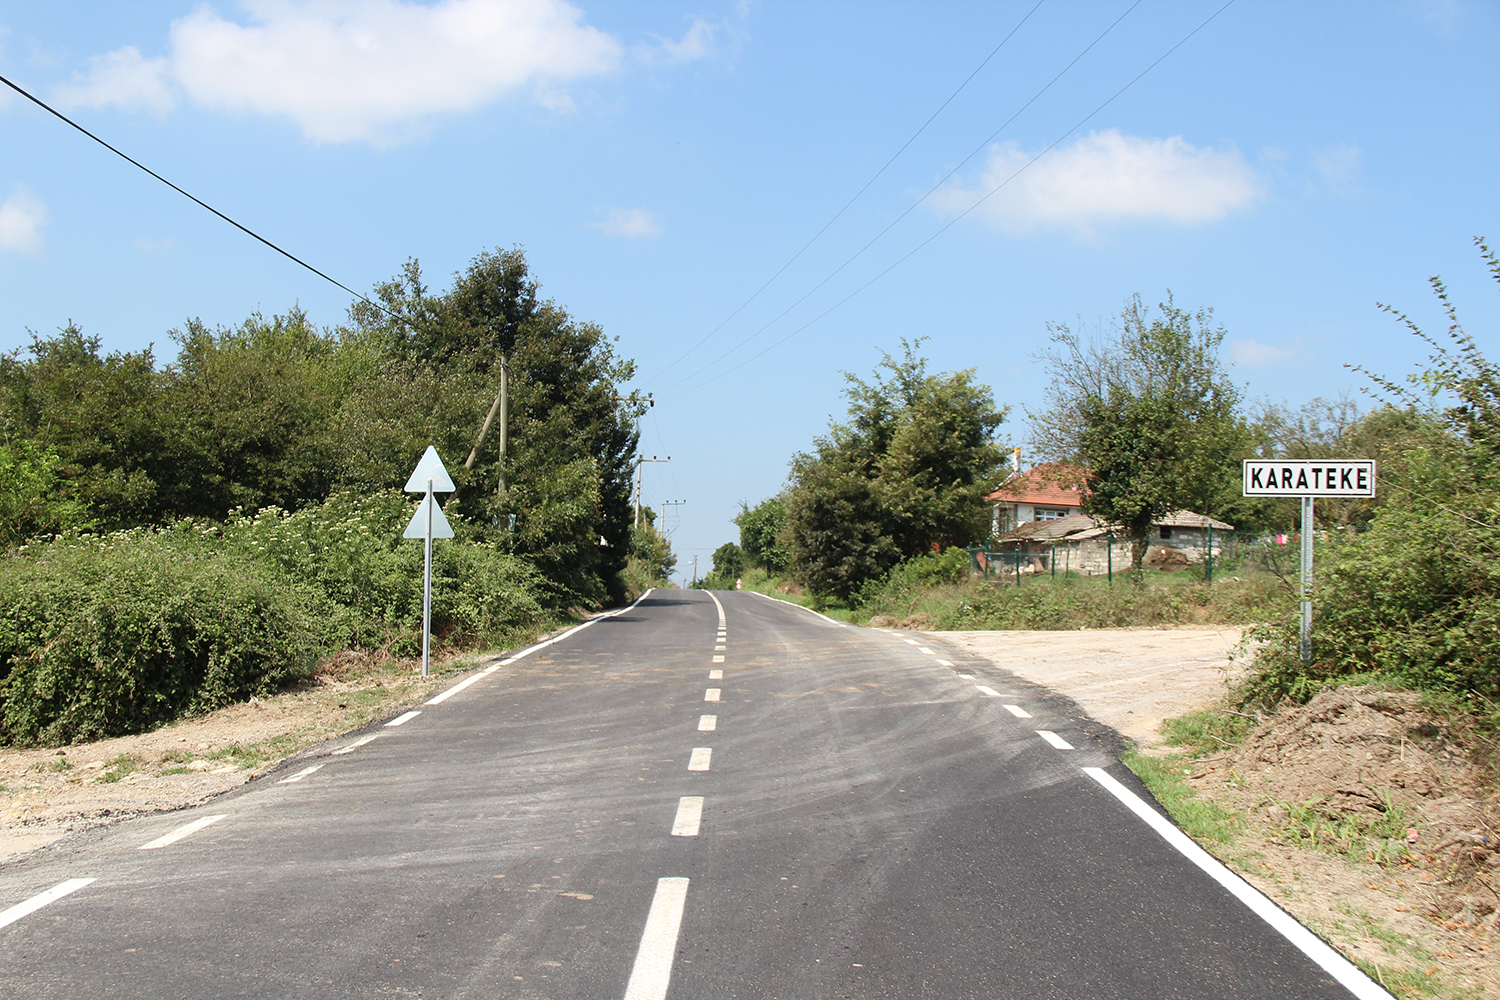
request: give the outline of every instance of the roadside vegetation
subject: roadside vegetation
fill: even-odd
[[[672,554],[649,524],[634,528],[629,486],[639,407],[616,390],[634,370],[601,331],[540,297],[521,250],[480,253],[441,295],[429,290],[414,260],[336,328],[318,329],[300,311],[216,329],[195,320],[171,333],[177,358],[161,365],[152,350],[112,354],[73,324],[0,359],[0,673],[0,742],[57,744],[140,731],[309,679],[319,664],[348,653],[400,661],[420,651],[422,546],[400,537],[417,503],[400,489],[426,445],[436,445],[458,488],[443,504],[457,537],[434,548],[434,640],[437,653],[522,642],[585,609],[619,602],[666,577]],[[503,470],[496,436],[479,440],[505,365],[509,373],[508,438]]]

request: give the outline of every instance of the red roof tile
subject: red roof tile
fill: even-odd
[[[1008,480],[985,498],[989,501],[1082,507],[1082,491],[1079,484],[1083,482],[1084,472],[1080,467],[1059,463],[1047,463],[1033,468]]]

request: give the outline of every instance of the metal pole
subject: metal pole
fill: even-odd
[[[1312,579],[1314,524],[1313,497],[1302,497],[1301,554],[1301,601],[1300,654],[1303,663],[1310,663],[1312,656],[1311,640],[1312,620]]]
[[[1211,585],[1212,581],[1213,555],[1213,532],[1212,523],[1210,522],[1207,528],[1206,582],[1207,585]]]
[[[433,537],[433,510],[435,503],[433,488],[433,482],[430,478],[427,482],[426,501],[427,509],[426,527],[424,543],[424,576],[422,677],[428,677],[430,672],[430,628],[431,606]]]
[[[1108,585],[1112,587],[1113,580],[1112,563],[1113,543],[1114,541],[1112,533],[1106,535],[1107,545],[1107,571]]]

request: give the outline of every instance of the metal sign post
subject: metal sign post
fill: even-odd
[[[1311,634],[1312,624],[1312,575],[1314,532],[1314,500],[1318,497],[1375,497],[1376,465],[1375,460],[1353,459],[1307,460],[1289,461],[1246,459],[1243,463],[1243,496],[1284,496],[1301,498],[1300,634],[1299,653],[1304,664],[1312,660]]]
[[[416,511],[403,534],[403,538],[420,538],[424,541],[422,677],[430,674],[430,636],[433,538],[454,538],[453,529],[435,500],[434,491],[451,493],[457,490],[435,449],[429,445],[403,489],[410,493],[425,493],[425,498]]]

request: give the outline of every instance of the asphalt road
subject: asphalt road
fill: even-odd
[[[1383,994],[1336,962],[1320,964],[1248,905],[1145,821],[1158,815],[1129,796],[1146,794],[1114,757],[1116,738],[1065,701],[923,635],[845,627],[756,594],[656,591],[637,605],[501,664],[416,714],[301,754],[276,772],[197,809],[137,819],[73,837],[0,869],[0,996],[33,998],[383,997],[704,1000],[711,998],[1334,998]]]

